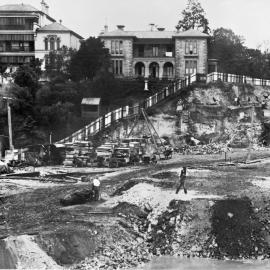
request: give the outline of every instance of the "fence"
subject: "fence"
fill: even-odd
[[[257,86],[270,86],[270,80],[263,79],[259,79],[250,77],[243,75],[239,75],[223,73],[214,72],[207,75],[207,82],[215,81],[220,80],[223,82],[234,83],[251,84]]]
[[[90,136],[94,135],[108,127],[114,123],[124,119],[130,118],[140,114],[142,108],[147,109],[153,106],[163,100],[173,95],[194,82],[196,82],[196,74],[191,74],[193,75],[189,76],[182,80],[176,80],[172,82],[165,88],[144,100],[142,103],[135,106],[126,106],[119,108],[104,115],[100,117],[93,122],[83,128],[79,130],[67,137],[57,142],[58,143],[63,143],[72,142],[78,140],[88,140]]]

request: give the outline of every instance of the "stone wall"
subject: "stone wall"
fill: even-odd
[[[197,49],[198,53],[194,55],[186,55],[185,52],[185,48],[186,40],[188,39],[180,38],[182,39],[176,38],[175,43],[175,50],[176,72],[176,76],[180,78],[184,78],[185,76],[185,61],[188,60],[196,60],[197,62],[197,73],[207,74],[207,60],[208,56],[207,39],[205,38],[201,38],[195,39],[197,42]]]
[[[123,41],[123,54],[119,55],[113,55],[111,56],[111,60],[123,60],[123,76],[127,77],[132,76],[133,76],[133,43],[132,38],[127,38],[123,39],[124,38],[120,39]],[[116,38],[112,38],[114,39],[103,39],[104,45],[105,47],[109,49],[109,52],[111,49],[111,41],[114,40],[120,40]]]
[[[145,65],[145,77],[149,76],[149,67],[150,63],[155,62],[159,63],[159,77],[162,77],[163,73],[162,71],[164,63],[169,62],[173,64],[175,68],[175,73],[176,77],[181,78],[185,78],[185,60],[197,60],[197,73],[207,74],[207,57],[208,53],[207,48],[207,38],[175,38],[175,57],[167,58],[169,57],[152,57],[152,47],[148,46],[145,47],[145,55],[149,57],[139,57],[133,58],[133,39],[126,37],[120,39],[114,38],[104,38],[103,40],[106,48],[111,49],[111,40],[123,40],[123,55],[112,55],[112,60],[123,59],[123,76],[135,76],[135,69],[134,67],[137,62],[143,62]],[[185,55],[185,45],[187,40],[194,39],[197,41],[197,49],[198,53],[195,55]],[[154,39],[152,43],[155,43]]]

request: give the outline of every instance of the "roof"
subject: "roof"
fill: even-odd
[[[106,37],[104,38],[115,37],[130,37],[142,39],[142,38],[147,39],[170,39],[174,37],[203,37],[207,39],[208,35],[197,30],[192,29],[182,32],[177,33],[176,31],[156,31],[158,30],[152,31],[127,31],[121,30],[117,30],[108,32],[100,34],[100,37]]]
[[[188,30],[183,32],[175,33],[174,36],[177,37],[202,37],[206,38],[210,36],[209,35],[201,32],[202,31],[199,31],[194,29],[190,29]]]
[[[72,31],[63,25],[59,23],[55,22],[53,23],[48,25],[42,26],[44,27],[39,28],[39,31],[43,31],[41,30],[46,31]]]
[[[14,4],[4,5],[0,6],[0,13],[33,13],[45,14],[48,19],[54,22],[55,22],[55,19],[54,19],[50,16],[30,5],[21,3],[23,4]]]
[[[157,38],[166,38],[170,39],[174,33],[173,31],[130,31],[116,30],[114,31],[113,31],[101,34],[100,36],[105,37],[116,37],[114,36],[123,37],[129,37],[146,38],[150,39]]]
[[[54,22],[54,23],[47,25],[44,26],[38,29],[39,32],[44,32],[42,31],[47,32],[70,32],[74,35],[78,37],[79,39],[83,39],[84,38],[75,32],[69,29],[63,25],[57,22]]]
[[[39,10],[30,5],[26,4],[22,4],[24,3],[20,4],[12,4],[0,6],[0,11],[5,11],[22,12],[39,12]]]
[[[88,105],[98,105],[100,104],[100,100],[102,99],[98,98],[83,98],[81,104]]]

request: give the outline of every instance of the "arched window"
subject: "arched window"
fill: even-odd
[[[55,41],[53,37],[51,37],[50,40],[50,50],[55,50]]]
[[[138,62],[137,64],[136,62],[135,69],[135,75],[138,76],[145,76],[145,67],[144,63],[140,62]]]
[[[163,70],[163,77],[168,78],[172,78],[174,74],[173,65],[172,63],[168,62],[167,61],[164,65]]]
[[[60,38],[57,38],[57,50],[60,50]]]
[[[45,38],[44,41],[45,46],[45,50],[48,50],[48,38]]]

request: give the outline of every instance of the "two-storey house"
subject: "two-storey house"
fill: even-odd
[[[148,31],[125,31],[124,25],[118,25],[116,31],[109,31],[106,25],[103,33],[99,36],[104,43],[105,47],[109,49],[111,56],[113,73],[118,77],[134,77],[138,76],[158,78],[183,78],[188,75],[195,73],[207,74],[207,43],[208,35],[193,29],[181,33],[178,28],[176,31],[167,31],[163,28],[152,29]]]

